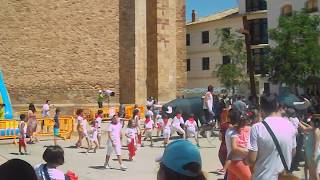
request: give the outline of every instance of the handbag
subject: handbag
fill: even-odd
[[[285,170],[281,173],[279,174],[278,179],[279,180],[299,180],[300,178],[290,173],[289,169],[286,162],[282,151],[279,143],[277,139],[269,125],[264,121],[262,121],[263,126],[264,125],[271,136],[278,152],[280,156],[280,158]]]

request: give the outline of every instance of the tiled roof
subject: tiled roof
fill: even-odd
[[[222,19],[228,17],[236,15],[240,14],[239,13],[239,8],[232,8],[234,9],[229,9],[212,15],[197,19],[195,22],[187,22],[187,25],[191,25],[196,24],[208,22]]]

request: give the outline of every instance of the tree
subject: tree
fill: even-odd
[[[290,86],[295,88],[297,94],[297,87],[300,86],[302,87],[306,85],[306,78],[319,75],[320,69],[320,47],[319,43],[320,31],[320,20],[319,16],[310,15],[304,10],[300,12],[295,12],[290,16],[281,16],[279,19],[279,27],[270,30],[269,35],[270,39],[276,44],[270,48],[270,55],[266,62],[266,68],[268,69],[270,80],[276,83],[285,83]]]
[[[236,87],[241,83],[246,80],[247,75],[246,72],[246,55],[245,48],[244,50],[245,45],[243,37],[237,35],[233,33],[228,33],[230,32],[225,30],[227,29],[220,29],[216,31],[217,38],[218,40],[213,44],[218,44],[219,46],[220,51],[224,56],[228,56],[230,60],[230,62],[231,63],[218,65],[218,69],[215,73],[214,71],[213,74],[217,75],[220,81],[226,88],[231,89],[232,89],[234,94],[235,88]]]

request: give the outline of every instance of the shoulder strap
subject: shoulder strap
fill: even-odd
[[[262,121],[263,126],[264,125],[271,136],[273,140],[277,150],[280,156],[280,158],[284,167],[287,173],[288,171],[289,173],[289,169],[286,162],[282,151],[279,143],[277,139],[269,125],[264,121]]]
[[[43,167],[43,169],[46,180],[51,180],[50,176],[48,172],[47,164],[44,164]]]

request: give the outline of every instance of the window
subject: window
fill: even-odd
[[[288,4],[286,5],[284,5],[281,9],[281,15],[286,16],[288,16],[292,15],[292,5]]]
[[[191,63],[190,59],[187,59],[187,71],[190,71],[191,69]]]
[[[246,0],[246,11],[249,12],[262,10],[266,10],[267,8],[267,4],[266,0]]]
[[[252,58],[255,63],[255,74],[266,74],[267,72],[264,66],[264,59],[267,53],[267,49],[261,48],[257,48],[259,49],[252,49]]]
[[[223,60],[222,64],[224,65],[229,64],[231,63],[230,56],[223,56]]]
[[[308,0],[306,3],[306,7],[307,11],[311,13],[311,12],[315,12],[318,11],[318,0]]]
[[[268,23],[266,18],[261,18],[263,19],[258,19],[250,20],[248,21],[249,29],[251,37],[251,45],[266,44],[268,43]]]
[[[210,61],[209,57],[205,57],[203,58],[202,59],[202,70],[209,70],[210,68],[210,64],[209,59]]]
[[[190,46],[190,34],[186,34],[186,45],[189,46]]]
[[[202,44],[210,43],[209,42],[209,31],[203,31],[202,34]]]
[[[228,38],[230,35],[230,28],[223,28],[222,30],[223,36],[224,38]]]

